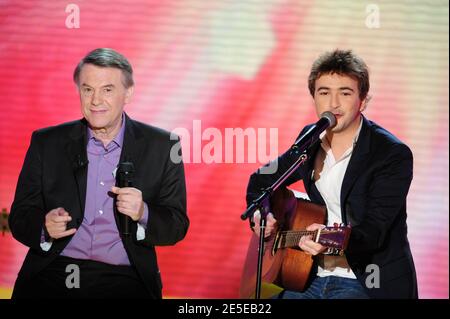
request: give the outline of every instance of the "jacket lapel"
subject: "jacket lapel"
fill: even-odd
[[[310,149],[308,153],[309,158],[306,164],[307,166],[305,171],[306,175],[304,178],[304,183],[306,192],[307,192],[310,199],[315,202],[319,202],[325,205],[325,203],[319,191],[318,191],[312,178],[312,174],[314,170],[315,159],[319,150],[321,146],[321,140],[319,139]]]
[[[87,126],[87,122],[83,119],[74,127],[70,133],[70,141],[66,145],[66,149],[69,159],[72,163],[73,172],[77,187],[77,192],[80,210],[72,212],[72,216],[73,220],[83,217],[85,204],[87,181],[88,162],[86,146],[87,144],[87,136],[86,132]]]
[[[346,216],[345,211],[345,202],[354,184],[361,173],[365,168],[365,164],[370,153],[371,134],[370,127],[370,122],[363,116],[362,120],[363,120],[361,131],[354,149],[345,174],[344,177],[341,190],[341,199],[340,197],[342,216],[344,217]]]
[[[131,119],[124,112],[125,118],[125,132],[124,137],[123,146],[120,158],[120,163],[126,161],[133,162],[135,171],[135,176],[139,168],[137,163],[140,163],[141,152],[142,152],[144,146],[143,141],[142,134]]]

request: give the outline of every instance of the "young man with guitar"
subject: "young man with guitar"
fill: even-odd
[[[336,50],[322,55],[314,62],[309,78],[309,89],[314,101],[318,116],[327,111],[335,115],[337,122],[334,128],[329,128],[320,135],[320,140],[308,149],[308,161],[291,175],[283,185],[287,186],[302,179],[309,197],[314,204],[326,206],[326,225],[331,226],[337,224],[351,225],[351,232],[344,254],[338,255],[328,254],[327,248],[311,235],[302,236],[297,245],[305,253],[313,256],[314,267],[307,284],[301,292],[286,288],[277,297],[286,299],[295,298],[303,299],[322,298],[326,299],[341,298],[417,298],[417,284],[414,264],[407,237],[406,212],[406,200],[413,174],[413,157],[409,148],[392,134],[362,115],[368,101],[369,75],[365,62],[351,51]],[[289,151],[278,158],[278,171],[273,174],[263,174],[259,171],[251,175],[247,191],[247,201],[249,205],[257,198],[261,191],[277,180],[295,159],[293,153]],[[265,236],[269,238],[278,231],[279,221],[269,212]],[[259,215],[255,214],[252,223],[255,232],[259,237]],[[312,232],[321,229],[325,226],[314,222],[305,229]],[[307,130],[308,125],[300,135]]]

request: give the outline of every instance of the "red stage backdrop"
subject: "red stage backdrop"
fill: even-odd
[[[200,298],[236,298],[250,233],[248,225],[238,217],[245,207],[245,191],[249,175],[264,162],[287,149],[305,124],[317,121],[307,86],[307,78],[311,64],[321,52],[338,48],[351,48],[365,59],[371,69],[371,102],[365,114],[394,133],[411,147],[415,156],[414,178],[408,200],[409,234],[418,274],[420,298],[448,298],[448,166],[448,112],[448,1],[345,1],[257,0],[111,1],[2,1],[0,6],[0,95],[2,99],[0,123],[0,208],[10,208],[18,175],[33,130],[80,118],[79,101],[72,77],[73,68],[87,52],[98,47],[114,48],[128,57],[134,68],[136,87],[134,101],[125,107],[129,115],[138,120],[170,130],[184,131],[183,145],[185,154],[189,212],[191,227],[185,240],[175,246],[158,249],[165,297]],[[0,286],[7,298],[27,249],[6,234],[0,237]],[[240,128],[249,136],[255,136],[254,143],[246,141],[242,152],[238,155],[239,142],[230,143],[226,133]],[[216,153],[208,156],[213,141]]]

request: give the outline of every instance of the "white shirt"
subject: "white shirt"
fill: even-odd
[[[328,141],[325,137],[326,132],[323,132],[320,137],[322,141],[321,146],[325,154],[323,168],[315,184],[326,204],[328,216],[327,217],[327,226],[333,226],[335,223],[342,224],[341,213],[341,203],[340,199],[342,184],[354,147],[359,136],[362,125],[362,118],[351,147],[345,151],[343,155],[336,161]],[[334,276],[356,279],[356,277],[348,264],[345,256],[339,256],[319,255],[319,265],[317,274],[319,277]],[[320,157],[316,160],[321,161]]]

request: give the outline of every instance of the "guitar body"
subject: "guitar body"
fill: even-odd
[[[269,298],[285,289],[299,291],[303,291],[308,280],[313,263],[312,256],[305,253],[298,248],[288,248],[273,250],[274,244],[276,240],[276,235],[274,234],[265,241],[263,262],[261,296],[263,298]],[[298,199],[294,196],[293,192],[285,188],[280,188],[271,196],[271,210],[278,223],[278,228],[277,232],[291,230],[301,230],[314,223],[324,224],[326,216],[326,208],[302,199]],[[254,297],[256,282],[259,237],[253,234],[251,239],[241,280],[240,293],[240,298],[250,298]]]

